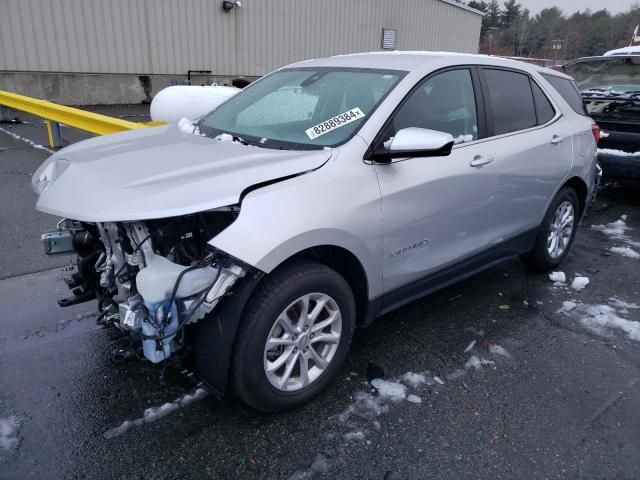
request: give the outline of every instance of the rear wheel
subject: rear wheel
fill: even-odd
[[[232,369],[232,385],[235,392],[246,403],[261,411],[272,412],[289,409],[308,401],[319,393],[335,376],[347,354],[355,326],[355,303],[349,285],[338,273],[324,265],[312,262],[296,262],[274,272],[259,286],[248,304],[233,352]]]
[[[535,271],[544,272],[552,270],[558,267],[566,257],[574,240],[580,215],[580,207],[575,190],[570,187],[563,187],[558,193],[549,207],[537,236],[535,245],[529,253],[521,257],[524,263]]]

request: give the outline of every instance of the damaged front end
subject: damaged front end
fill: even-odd
[[[247,274],[251,267],[221,251],[209,246],[206,242],[232,223],[238,215],[239,207],[233,206],[184,216],[146,221],[93,223],[64,220],[54,229],[41,235],[46,254],[77,254],[77,271],[64,280],[73,292],[73,297],[58,301],[62,307],[94,299],[98,300],[99,322],[112,324],[132,337],[148,360],[157,364],[187,345],[186,327],[194,324],[212,312],[222,297],[229,293],[236,282]]]

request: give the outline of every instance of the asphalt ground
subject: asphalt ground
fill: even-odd
[[[162,367],[137,360],[114,366],[108,352],[121,341],[112,330],[96,326],[93,302],[61,310],[55,302],[68,294],[62,279],[69,258],[45,257],[40,250],[39,232],[54,225],[58,219],[36,212],[29,177],[48,154],[0,131],[0,479],[171,479],[175,478],[216,479],[360,478],[365,479],[640,479],[640,325],[627,320],[640,320],[640,259],[628,258],[610,250],[614,246],[640,247],[640,191],[609,185],[602,191],[592,214],[584,220],[572,250],[563,267],[568,283],[554,284],[547,276],[528,273],[518,260],[512,260],[379,319],[370,329],[357,331],[350,354],[340,375],[320,397],[295,411],[277,415],[258,414],[230,396],[220,400],[206,396],[180,408],[173,402],[194,391],[198,382],[178,365],[168,365],[161,384]],[[373,371],[391,382],[408,372],[423,372],[426,383],[408,388],[422,403],[372,397],[365,377]],[[0,124],[1,128],[40,144],[46,144],[43,126],[35,118],[28,124]],[[622,219],[626,225],[622,236],[592,228]],[[144,107],[113,107],[108,113],[144,117]],[[567,286],[578,273],[591,279],[585,290],[577,291]],[[62,135],[71,142],[87,136],[65,128]],[[472,355],[483,362],[476,371]]]

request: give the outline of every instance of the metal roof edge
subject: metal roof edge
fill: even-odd
[[[487,14],[481,11],[468,6],[468,5],[461,3],[458,2],[454,0],[439,0],[442,2],[452,5],[479,15],[483,17]]]

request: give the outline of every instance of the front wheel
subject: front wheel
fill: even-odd
[[[552,202],[546,214],[537,236],[535,245],[529,253],[521,257],[525,264],[535,271],[544,272],[557,268],[567,256],[576,234],[578,221],[580,217],[580,207],[575,190],[570,187],[564,187],[558,193]]]
[[[349,285],[339,274],[326,266],[315,262],[295,262],[274,272],[259,286],[247,305],[242,325],[235,344],[232,363],[232,383],[235,393],[248,404],[261,411],[274,412],[292,408],[308,401],[319,393],[335,377],[348,352],[355,325],[355,302]]]

